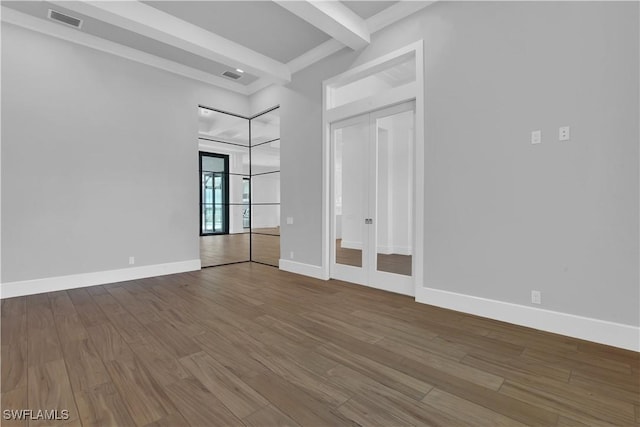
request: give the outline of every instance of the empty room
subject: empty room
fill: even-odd
[[[0,218],[1,426],[382,426],[640,426],[640,1],[613,1],[57,1],[1,1]]]

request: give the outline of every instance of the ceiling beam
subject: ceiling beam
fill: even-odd
[[[435,3],[437,0],[422,0],[418,1],[400,1],[393,5],[383,10],[377,14],[367,19],[366,23],[369,31],[372,34],[396,22],[417,12],[422,9]]]
[[[179,75],[198,81],[226,89],[245,95],[250,94],[247,86],[185,65],[120,44],[62,25],[14,10],[1,5],[0,12],[2,22],[11,24],[63,40],[97,50]]]
[[[279,84],[288,83],[291,79],[291,74],[287,65],[232,41],[210,32],[162,11],[137,1],[101,1],[97,2],[79,1],[50,1],[53,3],[70,10],[134,32],[172,46],[213,61],[225,64],[232,69],[239,68],[248,73],[261,77],[268,77]]]
[[[277,4],[306,21],[345,45],[355,50],[361,49],[370,43],[370,34],[366,22],[350,9],[338,1],[318,1],[310,0],[298,1],[274,0]]]

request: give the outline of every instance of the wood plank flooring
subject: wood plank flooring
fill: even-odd
[[[251,248],[254,261],[278,267],[280,256],[280,243],[279,228],[256,228],[253,234],[245,233],[221,235],[200,236],[200,253],[201,265],[204,267],[217,266],[225,264],[247,261],[250,259],[250,252],[249,240],[251,237]]]
[[[272,267],[248,263],[150,279],[2,300],[2,409],[69,410],[69,419],[60,422],[2,420],[2,426],[62,425],[67,426],[385,426],[561,426],[640,425],[640,354],[415,303],[411,298],[335,281],[326,282],[282,272]]]

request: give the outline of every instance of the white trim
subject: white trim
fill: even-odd
[[[377,245],[377,254],[394,254],[405,255],[409,256],[412,255],[412,248],[408,246],[397,246]]]
[[[2,6],[2,21],[11,24],[60,39],[140,63],[198,81],[236,92],[245,95],[249,94],[249,87],[197,69],[186,66],[176,62],[153,55],[70,28],[51,22]]]
[[[341,240],[341,246],[342,248],[351,249],[362,250],[363,246],[362,242],[352,241]]]
[[[302,263],[284,259],[279,259],[279,268],[280,270],[298,274],[314,278],[323,280],[327,280],[328,278],[324,276],[322,267],[314,265]]]
[[[0,299],[78,288],[139,279],[199,270],[201,269],[200,259],[151,265],[121,269],[46,278],[9,282],[0,284]]]
[[[449,309],[545,331],[635,351],[640,351],[640,327],[591,318],[500,301],[419,286],[416,290],[416,301],[422,303]]]
[[[425,87],[424,61],[423,57],[424,53],[423,40],[420,40],[414,44],[416,59],[416,81],[415,118],[415,130],[414,189],[414,203],[413,232],[414,232],[412,272],[415,288],[421,287],[424,282],[424,244],[425,238],[424,234],[425,180],[424,167],[425,169],[425,146],[431,142],[426,139],[425,126],[425,98],[426,100]],[[417,295],[417,289],[414,289],[414,296]]]
[[[402,19],[403,19],[436,2],[438,0],[430,1],[421,0],[423,1],[401,1],[383,10],[377,14],[367,19],[367,26],[371,34],[376,32]]]

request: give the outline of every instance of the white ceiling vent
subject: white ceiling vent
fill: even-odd
[[[242,75],[229,71],[225,71],[222,75],[228,78],[235,80],[239,79],[241,76]]]
[[[82,20],[62,13],[51,9],[49,9],[48,14],[48,18],[50,19],[78,29],[80,29],[82,25],[83,21]]]

